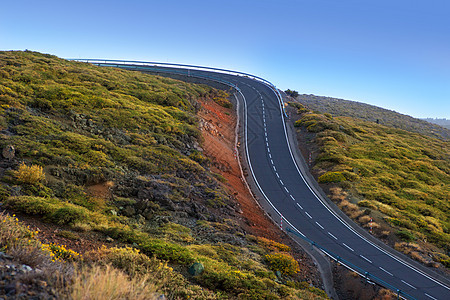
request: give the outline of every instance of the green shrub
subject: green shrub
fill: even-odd
[[[325,183],[338,182],[345,181],[346,179],[342,172],[328,172],[324,174],[320,176],[319,175],[318,181],[321,183]]]
[[[155,239],[149,240],[139,245],[139,247],[142,251],[144,253],[149,256],[155,255],[159,259],[167,260],[173,263],[183,264],[186,265],[194,262],[194,258],[191,252],[186,248],[182,246],[175,244],[167,242],[160,240]]]
[[[300,271],[299,267],[298,262],[290,255],[286,253],[272,253],[274,254],[269,254],[265,256],[266,259],[269,264],[270,268],[274,271],[280,271],[282,274],[287,275],[293,275]]]
[[[76,223],[76,222],[83,221],[87,217],[85,209],[81,208],[73,207],[64,207],[58,209],[51,214],[49,218],[53,221],[51,222],[61,225],[72,225]]]
[[[401,231],[397,231],[396,234],[400,239],[406,242],[410,242],[416,240],[416,238],[410,231],[406,230],[399,230]]]
[[[28,166],[23,163],[19,166],[18,171],[14,171],[14,175],[16,178],[18,182],[33,185],[41,182],[45,179],[45,175],[41,166],[35,165]]]

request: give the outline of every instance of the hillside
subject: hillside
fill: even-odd
[[[298,103],[291,103],[291,113],[294,117],[300,144],[305,147],[304,156],[312,153],[313,163],[312,172],[332,200],[348,215],[367,229],[372,227],[374,234],[395,248],[410,255],[415,259],[427,265],[435,267],[450,267],[449,247],[450,243],[450,148],[449,142],[423,135],[351,117],[335,117],[328,113],[323,114],[317,113]]]
[[[344,116],[362,119],[363,120],[373,122],[387,126],[418,133],[432,137],[446,140],[450,139],[450,130],[446,128],[418,119],[389,110],[363,103],[335,98],[312,95],[302,94],[295,99],[312,110],[323,113],[329,113],[335,116]]]
[[[258,299],[326,299],[325,293],[311,285],[321,286],[317,279],[305,277],[312,273],[301,260],[301,255],[288,246],[265,237],[251,234],[234,195],[225,188],[225,178],[211,171],[212,162],[204,153],[200,118],[198,114],[203,102],[217,102],[229,108],[228,93],[202,85],[190,84],[167,78],[67,61],[54,56],[28,52],[0,52],[0,145],[3,155],[0,162],[0,261],[1,282],[5,289],[0,292],[0,297],[14,298],[83,299],[100,297],[106,299],[155,299],[163,295],[172,299],[225,299],[229,298]]]
[[[422,120],[438,125],[447,129],[450,129],[450,120],[449,120],[445,118],[440,119],[438,118],[423,118]]]

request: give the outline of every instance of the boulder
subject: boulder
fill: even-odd
[[[196,276],[201,274],[203,272],[204,268],[203,264],[201,263],[195,263],[189,267],[188,271],[192,276]]]

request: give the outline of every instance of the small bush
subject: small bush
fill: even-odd
[[[269,254],[265,256],[266,259],[269,264],[270,268],[274,271],[280,271],[282,274],[287,275],[293,275],[299,272],[299,265],[297,261],[290,255],[286,253],[276,253],[272,254]]]
[[[39,183],[45,180],[45,175],[41,166],[35,165],[28,166],[24,163],[23,163],[19,166],[18,170],[13,173],[17,181],[21,183],[34,185],[35,184]]]
[[[65,245],[60,245],[55,243],[51,243],[49,244],[42,244],[41,248],[44,253],[48,253],[52,258],[52,261],[73,261],[80,258],[80,254],[72,250],[65,247]]]
[[[416,240],[416,238],[410,231],[406,230],[401,230],[397,232],[396,231],[396,235],[402,240],[406,242],[410,242]]]
[[[61,225],[72,225],[85,219],[87,215],[84,209],[75,207],[64,207],[56,210],[50,217],[51,220],[55,223]]]
[[[328,172],[324,174],[320,176],[319,175],[318,181],[321,183],[328,183],[335,182],[333,183],[344,181],[346,180],[345,176],[341,173],[343,172]]]
[[[142,251],[144,253],[149,256],[155,255],[157,258],[167,260],[173,262],[173,263],[184,264],[186,265],[195,262],[191,252],[186,248],[182,246],[159,240],[151,240],[139,245],[139,247]]]
[[[259,244],[265,248],[266,249],[271,251],[275,251],[290,252],[291,250],[292,249],[288,246],[284,244],[276,242],[272,240],[262,237],[257,237],[258,244]]]

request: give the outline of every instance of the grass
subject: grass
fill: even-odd
[[[313,171],[317,176],[320,183],[327,184],[332,193],[331,197],[350,216],[357,220],[363,212],[360,208],[369,209],[368,213],[378,211],[391,226],[397,228],[390,231],[397,232],[398,237],[404,240],[420,239],[440,248],[442,253],[450,252],[450,207],[448,195],[450,195],[450,161],[449,142],[407,131],[348,117],[333,117],[302,111],[295,125],[307,132],[314,134],[314,142],[320,149],[313,154],[315,158]],[[377,221],[386,223],[381,218]]]
[[[0,248],[29,263],[50,270],[68,270],[62,273],[50,271],[49,285],[59,292],[60,298],[93,299],[151,299],[161,294],[174,299],[212,299],[241,298],[264,299],[297,298],[325,298],[316,291],[274,282],[275,276],[264,256],[274,251],[290,253],[290,247],[268,240],[251,240],[232,232],[241,232],[231,199],[218,181],[224,179],[209,171],[210,162],[197,148],[202,142],[198,121],[199,101],[215,101],[224,107],[231,107],[227,93],[204,85],[190,84],[168,78],[68,61],[46,54],[13,51],[0,53],[0,148],[13,145],[16,150],[15,158],[6,162],[11,170],[2,169],[0,181],[0,198],[4,209],[50,222],[58,227],[58,236],[67,238],[68,242],[82,244],[87,236],[113,239],[111,248],[105,247],[79,255],[65,245],[39,242],[39,234],[21,225],[15,217],[5,215],[0,224]],[[205,264],[205,271],[193,279],[186,271],[195,261]],[[283,275],[291,281],[299,281],[295,275]],[[216,222],[201,221],[215,216]],[[219,242],[229,238],[236,244]]]

